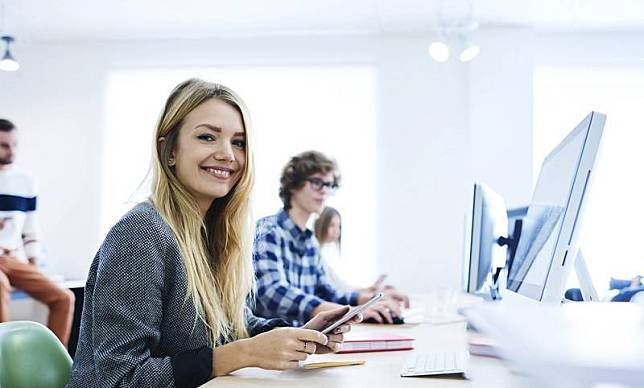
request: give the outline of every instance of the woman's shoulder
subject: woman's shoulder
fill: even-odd
[[[164,246],[175,241],[173,232],[158,211],[151,202],[145,201],[136,205],[123,216],[111,229],[106,238],[106,242],[127,240],[134,241],[149,241],[151,240]]]
[[[134,221],[138,219],[144,220],[148,222],[164,222],[160,214],[154,205],[149,201],[145,201],[137,204],[133,207],[122,217],[120,221],[129,220]]]
[[[152,203],[148,202],[143,202],[136,205],[121,218],[109,231],[97,253],[98,269],[101,273],[129,271],[133,274],[139,274],[152,271],[157,272],[162,272],[169,267],[178,268],[181,257],[174,234]]]

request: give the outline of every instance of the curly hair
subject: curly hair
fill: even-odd
[[[308,177],[317,173],[327,174],[332,172],[334,176],[334,183],[339,185],[340,181],[338,166],[334,160],[317,151],[305,151],[291,158],[282,171],[280,182],[279,196],[283,203],[285,210],[289,210],[291,206],[292,191],[302,188],[305,184]]]

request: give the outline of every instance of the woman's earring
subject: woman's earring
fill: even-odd
[[[170,159],[168,162],[168,166],[170,167],[174,167],[176,163],[174,159]]]

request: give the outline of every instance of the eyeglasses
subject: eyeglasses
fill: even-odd
[[[308,181],[311,185],[312,188],[317,191],[322,191],[323,188],[327,187],[331,193],[335,192],[339,187],[339,185],[335,182],[337,181],[328,182],[316,177],[309,177],[304,179],[306,180],[304,181]]]

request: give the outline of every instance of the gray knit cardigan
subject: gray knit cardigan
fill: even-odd
[[[151,203],[144,202],[137,205],[112,228],[93,260],[87,280],[78,346],[68,387],[156,387],[195,386],[207,381],[212,367],[212,351],[208,346],[209,335],[203,323],[195,320],[196,311],[190,300],[186,300],[187,280],[184,263],[174,234]],[[287,324],[281,320],[267,320],[255,317],[247,310],[248,331],[251,336]]]

